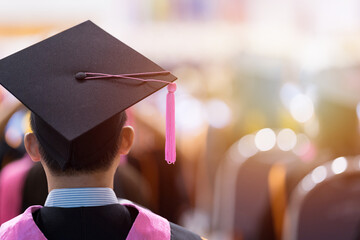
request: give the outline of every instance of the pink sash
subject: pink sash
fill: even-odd
[[[127,237],[127,240],[151,239],[164,240],[170,240],[170,224],[166,219],[159,216],[146,209],[140,207],[128,202],[122,204],[124,205],[134,207],[138,209],[139,213]],[[32,206],[27,209],[24,213],[1,225],[0,230],[0,239],[3,240],[25,240],[29,239],[34,240],[47,240],[43,234],[37,226],[32,217],[32,213],[43,206]]]
[[[22,196],[22,192],[26,176],[31,167],[33,163],[29,156],[27,154],[21,159],[10,163],[3,168],[0,174],[0,224],[1,224],[15,217],[20,214],[21,208]]]
[[[8,221],[1,225],[0,230],[0,240],[27,240],[29,239],[34,240],[47,240],[43,234],[37,226],[32,217],[32,213],[43,206],[31,206],[22,214]]]
[[[127,240],[151,239],[164,240],[170,240],[171,235],[170,224],[166,219],[160,216],[155,214],[148,210],[140,207],[126,200],[122,205],[129,206],[136,208],[139,212],[139,213],[127,237]]]

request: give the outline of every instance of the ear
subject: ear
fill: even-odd
[[[130,126],[124,126],[122,129],[119,140],[120,142],[119,154],[126,155],[130,150],[133,144],[134,138],[134,129]]]
[[[36,137],[34,133],[27,133],[24,137],[24,143],[27,153],[30,155],[31,159],[35,162],[37,162],[41,160],[41,157],[39,149],[39,144]]]

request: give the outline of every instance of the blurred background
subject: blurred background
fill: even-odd
[[[175,165],[167,165],[163,158],[166,89],[130,109],[130,124],[134,125],[137,136],[134,148],[124,161],[121,176],[130,175],[123,183],[121,195],[139,202],[167,218],[211,239],[355,239],[360,236],[360,183],[359,179],[360,161],[357,156],[360,151],[359,131],[360,103],[360,2],[355,0],[276,0],[272,1],[254,0],[81,0],[75,1],[16,0],[0,2],[0,59],[83,21],[90,19],[122,41],[172,72],[179,78],[176,96],[176,122],[178,157]],[[5,89],[0,90],[0,162],[3,169],[24,155],[23,134],[28,130],[28,112]],[[138,188],[144,189],[141,197],[133,193]],[[126,189],[126,181],[131,181],[133,188]],[[0,190],[3,196],[8,193]]]

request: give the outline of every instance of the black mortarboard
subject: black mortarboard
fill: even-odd
[[[99,146],[106,142],[114,131],[117,121],[113,120],[115,115],[123,111],[175,80],[176,77],[109,34],[90,21],[87,21],[0,60],[0,83],[15,96],[35,114],[37,126],[39,124],[42,131],[38,133],[39,141],[63,169],[68,162],[83,161],[89,161],[90,156],[95,155],[99,150]],[[119,74],[132,74],[136,77],[113,76],[93,75],[94,72],[98,73]],[[157,79],[164,82],[144,82],[136,81],[138,77],[142,79]],[[97,131],[97,127],[102,124],[108,125],[108,130]],[[91,76],[98,76],[98,79],[85,80]],[[139,76],[135,73],[146,73]],[[85,72],[92,72],[87,76]]]

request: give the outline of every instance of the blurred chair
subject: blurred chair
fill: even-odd
[[[224,161],[220,164],[216,173],[215,179],[214,192],[214,204],[212,220],[211,227],[213,236],[218,239],[222,239],[227,240],[232,239],[233,234],[234,218],[235,215],[234,210],[236,205],[235,200],[236,177],[239,169],[246,160],[246,158],[239,154],[235,143],[228,151]]]
[[[360,156],[355,157],[340,157],[315,168],[311,173],[304,177],[293,192],[290,201],[287,211],[284,225],[283,240],[298,240],[325,239],[329,240],[336,239],[346,240],[355,239],[360,239]]]
[[[246,240],[261,239],[281,239],[283,217],[286,205],[288,193],[286,184],[287,180],[288,166],[295,162],[300,161],[296,155],[291,152],[282,151],[276,147],[269,151],[263,152],[254,152],[247,158],[239,150],[239,140],[231,147],[228,152],[225,160],[218,169],[215,181],[213,218],[212,227],[216,237],[223,239],[242,239]],[[251,145],[246,147],[251,150]]]

